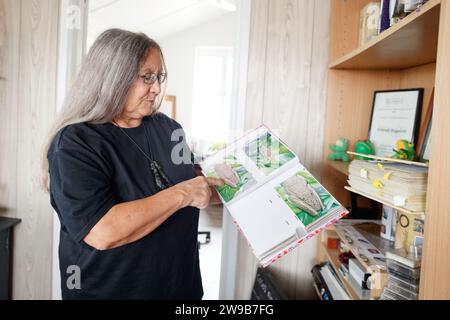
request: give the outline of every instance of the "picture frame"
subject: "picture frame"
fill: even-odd
[[[432,122],[433,109],[434,101],[434,87],[433,89],[430,98],[426,114],[421,126],[420,131],[419,138],[416,150],[416,154],[419,161],[424,162],[429,161],[430,143],[430,137]]]
[[[169,117],[175,120],[176,120],[176,96],[172,95],[166,95],[163,100],[159,112],[166,114]]]
[[[416,144],[418,139],[419,127],[421,117],[424,88],[411,88],[409,89],[387,90],[374,91],[372,110],[369,127],[369,139],[373,144],[375,148],[375,155],[382,157],[391,157],[394,153],[397,140],[403,139]]]

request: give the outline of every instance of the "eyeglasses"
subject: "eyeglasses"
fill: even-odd
[[[161,84],[166,81],[167,75],[166,73],[154,74],[156,73],[148,73],[139,77],[143,78],[145,84],[149,85],[153,85],[158,79],[158,83]]]

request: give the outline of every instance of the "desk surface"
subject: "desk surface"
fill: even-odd
[[[17,224],[21,222],[21,219],[12,218],[0,217],[0,231],[2,231],[12,227]]]

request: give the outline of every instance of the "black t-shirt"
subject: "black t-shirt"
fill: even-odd
[[[176,212],[151,233],[139,240],[116,248],[105,250],[98,250],[86,244],[83,240],[93,226],[116,204],[151,196],[157,192],[148,160],[119,128],[110,123],[102,124],[79,123],[67,126],[57,133],[48,152],[50,180],[50,193],[51,203],[58,215],[61,225],[59,253],[62,295],[64,299],[201,299],[203,292],[199,265],[197,238],[199,212],[198,208],[186,207]],[[152,154],[170,180],[174,184],[193,178],[195,174],[192,163],[175,164],[171,159],[172,150],[190,150],[186,147],[180,149],[180,142],[185,144],[185,140],[176,134],[179,140],[172,141],[171,136],[175,129],[183,130],[177,122],[161,114],[144,118],[140,127],[123,130],[148,154]],[[73,288],[75,271],[79,267],[81,289]]]

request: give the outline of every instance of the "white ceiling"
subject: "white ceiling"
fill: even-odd
[[[158,41],[182,31],[218,18],[223,15],[235,10],[235,6],[236,0],[90,0],[87,41],[88,48],[100,33],[107,29],[116,27],[134,31],[144,32],[150,37]]]

